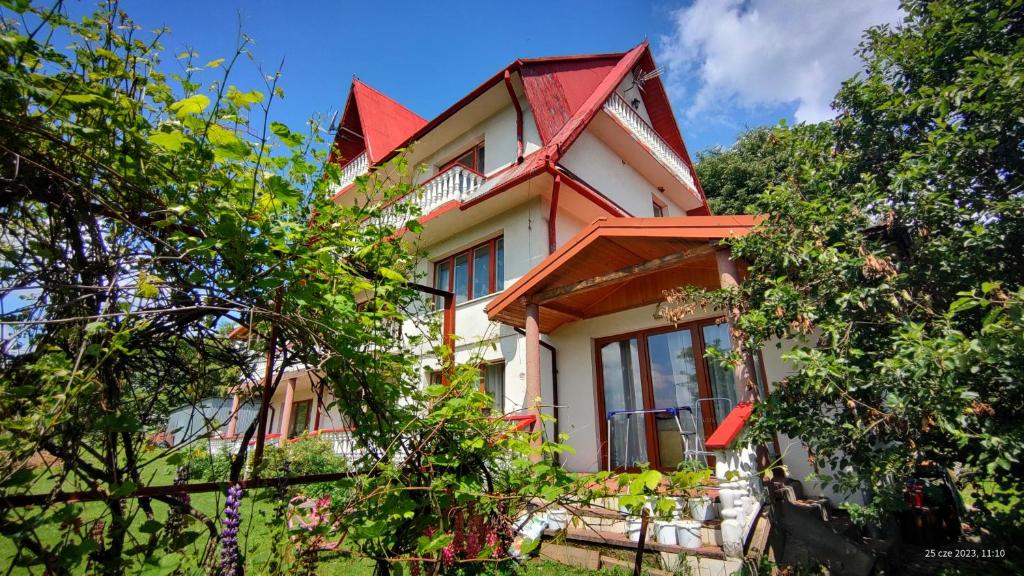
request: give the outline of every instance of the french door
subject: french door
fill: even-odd
[[[676,468],[684,457],[684,435],[692,443],[695,437],[705,438],[713,432],[718,423],[736,403],[734,372],[704,358],[705,351],[711,347],[727,352],[730,348],[729,325],[710,320],[686,325],[639,332],[597,340],[595,354],[598,367],[598,394],[600,413],[606,420],[601,427],[603,462],[613,469],[632,468],[643,462],[649,462],[653,468],[668,470]]]

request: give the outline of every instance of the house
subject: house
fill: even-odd
[[[720,479],[732,468],[755,476],[754,449],[735,442],[755,399],[786,374],[779,349],[747,352],[742,367],[727,370],[705,359],[707,349],[731,350],[736,346],[721,313],[699,311],[675,324],[655,316],[665,290],[687,285],[715,288],[741,282],[745,265],[732,259],[720,240],[748,233],[757,222],[750,216],[711,214],[647,42],[623,53],[520,59],[503,68],[429,122],[358,79],[353,80],[334,145],[344,178],[334,197],[339,204],[358,201],[355,178],[381,167],[405,148],[409,165],[423,167],[406,174],[380,174],[384,178],[404,178],[415,187],[407,199],[419,204],[423,228],[416,241],[429,255],[419,267],[435,288],[454,293],[454,311],[446,321],[456,334],[456,362],[482,358],[481,386],[494,397],[495,409],[506,415],[554,415],[545,432],[551,437],[567,433],[576,453],[563,455],[564,467],[582,472],[629,467],[641,461],[662,469],[673,469],[685,458],[713,455]],[[270,434],[343,429],[334,415],[321,413],[305,376],[297,373],[273,401],[277,413]],[[779,447],[769,447],[798,479],[810,472],[801,444],[780,436]],[[423,384],[435,378],[440,365],[426,346],[421,351]],[[756,480],[740,480],[739,491],[755,490]],[[810,481],[809,492],[821,495],[822,489]]]

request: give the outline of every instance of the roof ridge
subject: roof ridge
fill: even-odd
[[[415,116],[426,122],[428,121],[417,113],[397,100],[362,80],[354,75],[353,76],[353,90],[355,86],[361,86],[394,103]]]

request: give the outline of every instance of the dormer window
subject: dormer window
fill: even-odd
[[[484,174],[485,158],[485,149],[483,141],[440,167],[438,172],[442,172],[454,165],[459,165],[473,170],[481,174]]]

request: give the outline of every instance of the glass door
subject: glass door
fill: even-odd
[[[662,468],[675,469],[682,460],[687,444],[694,449],[697,436],[704,437],[704,426],[698,421],[699,415],[696,410],[698,399],[702,398],[693,331],[689,329],[681,329],[647,336],[647,355],[652,391],[653,409],[682,409],[677,412],[654,413],[658,462]]]
[[[648,461],[647,420],[644,414],[635,412],[645,408],[640,367],[639,343],[637,337],[605,343],[599,349],[603,394],[603,404],[606,430],[607,462],[611,469],[634,466],[639,463]]]
[[[602,419],[603,464],[611,469],[632,468],[643,461],[663,470],[675,469],[685,458],[687,449],[697,449],[737,403],[734,372],[705,357],[705,352],[712,348],[728,353],[731,348],[729,325],[711,319],[676,327],[655,329],[598,340],[596,346]]]

